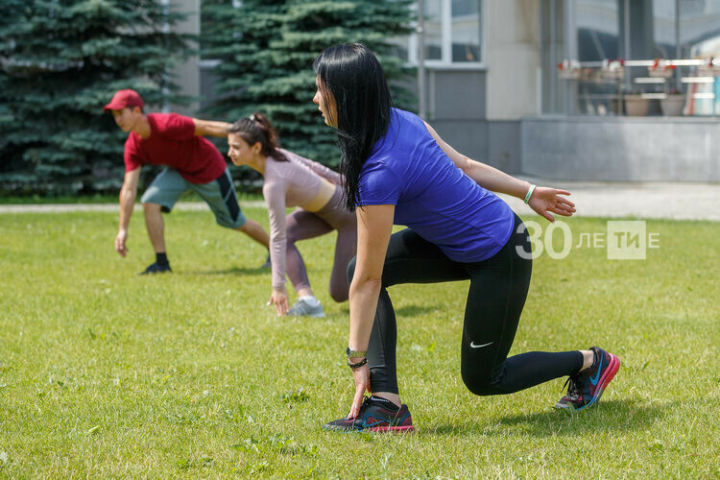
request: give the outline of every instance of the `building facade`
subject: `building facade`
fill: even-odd
[[[422,37],[417,33],[395,41],[410,64],[418,66],[418,57],[424,57],[424,75],[417,83],[424,102],[425,117],[447,141],[465,154],[508,172],[558,180],[635,181],[720,181],[720,142],[713,141],[720,112],[720,60],[713,64],[713,58],[720,58],[720,0],[423,0]],[[191,59],[180,72],[184,92],[203,98],[213,94],[212,63]],[[200,12],[200,0],[173,0],[185,12]],[[181,29],[199,34],[199,15],[190,15]]]

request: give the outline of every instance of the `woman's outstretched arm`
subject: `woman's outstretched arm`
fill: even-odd
[[[514,196],[521,199],[525,199],[531,187],[529,182],[518,179],[495,168],[472,159],[456,151],[453,147],[446,143],[430,125],[425,123],[426,127],[437,143],[455,165],[482,187],[489,190]],[[575,204],[564,196],[571,195],[568,191],[545,187],[536,187],[527,202],[533,210],[550,221],[554,221],[553,213],[564,216],[571,216],[575,211]]]

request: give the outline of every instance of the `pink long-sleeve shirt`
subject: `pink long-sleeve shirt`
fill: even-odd
[[[279,149],[289,161],[278,161],[271,157],[267,158],[264,175],[263,195],[268,209],[270,228],[270,252],[272,268],[272,288],[281,288],[285,286],[287,236],[286,231],[286,207],[302,205],[313,200],[321,190],[322,178],[336,185],[341,184],[342,178],[340,174],[321,164],[307,159],[287,150]]]

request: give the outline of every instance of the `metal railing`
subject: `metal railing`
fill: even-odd
[[[575,113],[603,115],[649,115],[658,114],[675,116],[680,115],[720,115],[720,59],[692,59],[610,60],[581,62],[567,59],[557,65],[558,77],[568,82],[567,88],[574,90],[574,106],[571,101],[567,107]],[[663,101],[659,108],[650,108],[648,104],[639,109],[629,108],[628,102],[638,103],[638,100],[651,101]],[[681,99],[685,103],[679,108]],[[669,106],[672,101],[675,107]]]

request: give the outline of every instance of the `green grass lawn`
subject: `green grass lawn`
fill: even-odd
[[[563,393],[563,378],[510,396],[475,397],[464,387],[459,372],[461,327],[467,283],[395,286],[390,290],[398,315],[398,357],[401,394],[412,411],[417,432],[409,435],[334,434],[321,430],[322,423],[346,415],[353,395],[353,379],[344,364],[348,319],[347,304],[333,304],[327,290],[334,234],[300,244],[315,290],[328,313],[325,319],[279,318],[265,305],[270,292],[270,273],[258,269],[266,253],[243,235],[216,227],[209,212],[175,212],[166,219],[168,251],[175,274],[150,277],[136,276],[153,259],[139,208],[131,222],[129,258],[120,258],[113,250],[118,215],[109,213],[0,214],[0,478],[690,478],[720,478],[720,361],[720,281],[720,223],[648,221],[648,232],[659,232],[660,248],[649,250],[646,261],[609,261],[604,249],[574,248],[563,261],[543,255],[536,260],[531,288],[512,353],[534,350],[567,350],[599,345],[619,355],[624,363],[597,407],[573,416],[550,408]],[[570,219],[572,234],[605,232],[604,219]],[[266,213],[260,209],[245,209],[249,216],[267,225]]]
[[[55,204],[117,204],[118,200],[118,194],[96,194],[94,195],[73,195],[51,196],[29,195],[31,196],[0,196],[0,206],[5,205],[32,205]],[[263,194],[243,191],[237,191],[237,196],[240,202],[247,201],[263,201]],[[182,196],[180,201],[185,202],[202,202],[201,198],[193,192],[188,192]]]

